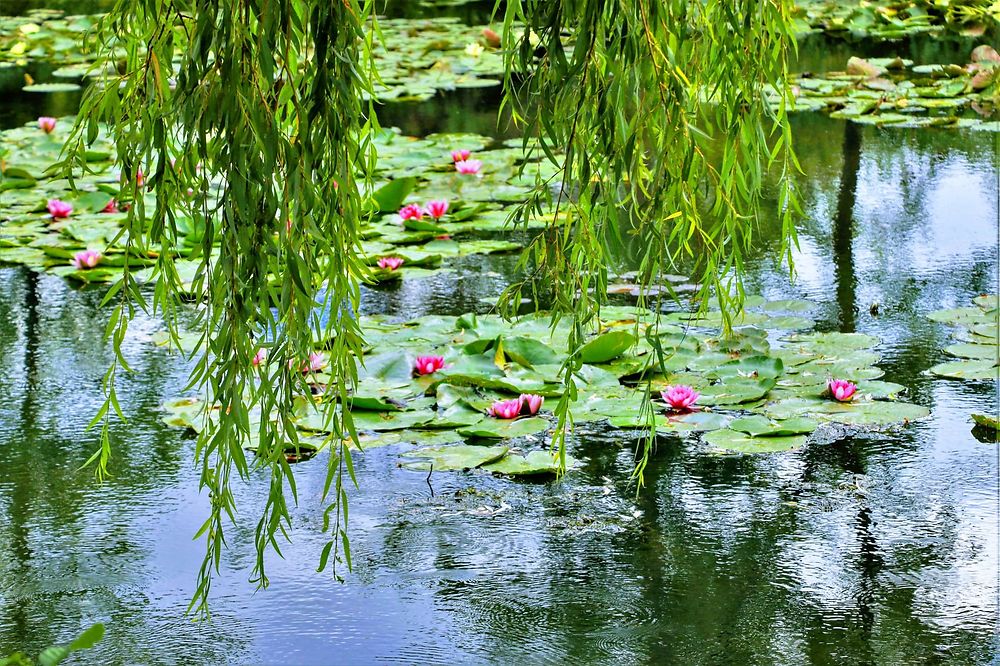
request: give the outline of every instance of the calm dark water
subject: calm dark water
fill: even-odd
[[[213,586],[213,620],[197,624],[184,617],[202,550],[191,538],[207,514],[207,498],[198,492],[192,440],[159,423],[158,404],[183,390],[187,368],[146,341],[158,323],[140,319],[130,333],[125,353],[138,375],[123,379],[120,391],[129,422],[115,426],[114,478],[100,486],[80,467],[98,443],[86,425],[100,403],[100,380],[112,357],[101,336],[107,313],[98,307],[101,291],[76,289],[61,279],[10,267],[0,273],[0,654],[66,641],[95,620],[108,624],[107,638],[83,660],[89,663],[390,663],[995,664],[1000,564],[997,445],[975,440],[967,414],[1000,410],[995,382],[954,382],[927,377],[922,371],[942,359],[950,331],[924,318],[933,309],[964,305],[978,293],[998,291],[998,137],[988,133],[866,129],[810,114],[796,119],[806,217],[801,226],[794,283],[770,258],[767,237],[750,273],[751,288],[770,297],[802,296],[821,302],[821,328],[878,334],[887,379],[907,385],[912,400],[933,408],[933,419],[885,434],[845,438],[784,454],[742,459],[703,457],[679,440],[661,439],[640,494],[628,482],[636,444],[597,424],[579,435],[574,447],[585,466],[558,483],[518,483],[469,474],[434,474],[432,498],[423,475],[397,468],[393,449],[374,449],[357,458],[362,488],[352,494],[351,529],[355,570],[342,585],[314,571],[323,543],[320,499],[326,456],[296,466],[300,501],[285,559],[270,558],[271,588],[259,593],[245,580],[253,559],[253,519],[267,489],[260,477],[239,490],[245,526],[231,529],[222,572]],[[462,313],[499,294],[513,266],[511,256],[471,260],[456,273],[365,292],[365,309],[407,316]],[[382,121],[412,132],[451,130],[497,132],[490,93],[479,91],[388,111]],[[52,110],[35,103],[2,116],[5,126]]]

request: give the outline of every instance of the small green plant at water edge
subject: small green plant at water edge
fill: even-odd
[[[68,645],[64,646],[54,646],[44,649],[35,660],[19,652],[6,657],[0,657],[0,666],[56,666],[64,661],[68,657],[77,652],[91,648],[103,638],[105,629],[103,624],[99,623],[93,625]]]

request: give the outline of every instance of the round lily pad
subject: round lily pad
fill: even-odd
[[[509,448],[505,446],[479,446],[460,444],[428,447],[406,453],[404,457],[423,459],[419,461],[402,463],[404,468],[418,470],[428,470],[433,466],[434,471],[448,471],[473,469],[499,460],[507,454]]]
[[[929,372],[934,375],[947,378],[976,380],[983,379],[997,379],[1000,369],[993,359],[969,359],[964,360],[941,363],[930,368]]]
[[[548,421],[540,417],[530,417],[511,420],[488,418],[470,426],[459,428],[458,433],[465,437],[500,439],[512,438],[544,431],[549,427]]]
[[[782,452],[800,448],[806,444],[807,439],[804,435],[763,437],[754,437],[742,432],[729,429],[724,429],[711,432],[705,435],[704,440],[714,448],[729,452],[733,452],[745,454],[756,454]]]
[[[756,415],[733,420],[729,425],[730,429],[748,434],[754,437],[768,437],[807,434],[813,432],[819,424],[815,421],[805,418],[795,417],[780,421],[772,421],[763,416]]]
[[[498,461],[483,465],[481,469],[497,474],[512,476],[529,476],[555,474],[559,473],[559,460],[552,452],[536,450],[523,455],[508,454]],[[577,465],[576,460],[566,455],[566,468]]]
[[[59,92],[71,92],[81,90],[81,86],[75,83],[62,82],[64,83],[47,83],[26,85],[21,89],[25,92],[52,93]]]

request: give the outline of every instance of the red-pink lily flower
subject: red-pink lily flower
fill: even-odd
[[[480,160],[470,159],[455,162],[455,168],[458,173],[466,175],[475,175],[480,173],[482,167],[482,163]]]
[[[51,134],[56,127],[57,119],[53,117],[42,116],[38,118],[37,123],[39,128],[47,134]]]
[[[84,251],[77,252],[71,262],[74,267],[79,270],[94,268],[99,263],[102,258],[102,254],[99,252],[91,250],[82,250]]]
[[[415,219],[421,219],[424,214],[424,210],[417,204],[408,204],[399,210],[398,214],[402,220]]]
[[[690,411],[694,409],[693,405],[701,395],[694,391],[690,386],[682,385],[676,386],[668,386],[661,394],[663,401],[674,411]]]
[[[256,368],[266,362],[267,356],[267,350],[264,348],[259,348],[255,354],[251,362],[252,366]]]
[[[48,201],[47,206],[47,210],[54,219],[60,219],[69,217],[73,209],[71,205],[58,199],[53,199]]]
[[[840,402],[846,402],[851,400],[856,392],[857,386],[849,381],[845,380],[831,380],[828,383],[828,389],[831,397]]]
[[[386,269],[390,271],[394,271],[404,264],[404,259],[399,257],[383,257],[378,260],[377,264],[379,268]]]
[[[531,415],[537,414],[545,399],[542,396],[534,394],[521,394],[519,400],[521,403],[522,407],[521,411]]]
[[[433,201],[429,201],[425,206],[425,212],[433,218],[435,219],[439,219],[447,213],[449,206],[448,200],[435,200]]]
[[[414,371],[420,376],[432,374],[445,367],[443,356],[437,356],[429,355],[427,356],[418,356],[414,364]]]
[[[489,415],[499,419],[514,419],[520,414],[522,403],[521,398],[502,401],[496,401],[488,410]]]
[[[116,200],[113,197],[105,206],[100,212],[103,213],[118,213],[119,211]]]
[[[471,151],[464,149],[459,149],[451,152],[451,157],[454,162],[458,162],[468,160],[471,155]]]

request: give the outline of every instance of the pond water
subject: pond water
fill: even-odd
[[[952,331],[925,318],[934,309],[961,306],[998,286],[998,134],[953,130],[876,129],[806,113],[795,122],[806,216],[801,226],[794,281],[768,258],[766,237],[749,274],[751,290],[772,298],[804,297],[820,303],[819,328],[879,335],[886,379],[906,385],[909,400],[932,408],[931,419],[877,435],[832,437],[794,452],[743,458],[706,456],[681,440],[661,438],[640,493],[629,483],[636,443],[598,422],[579,432],[573,450],[584,465],[559,482],[517,482],[476,474],[425,474],[399,468],[391,446],[356,456],[361,486],[350,499],[353,570],[342,584],[314,571],[323,544],[321,494],[327,455],[296,465],[300,501],[284,559],[270,557],[271,588],[257,593],[245,578],[253,561],[253,518],[267,490],[260,478],[238,491],[246,526],[231,530],[222,573],[212,586],[212,621],[200,624],[184,617],[203,547],[191,539],[208,513],[193,461],[193,439],[160,423],[159,404],[184,390],[187,367],[147,342],[158,323],[140,319],[127,341],[126,355],[140,377],[121,381],[128,423],[116,425],[113,477],[101,486],[81,466],[97,444],[86,426],[101,402],[100,380],[112,357],[101,336],[107,313],[98,307],[102,292],[20,268],[0,269],[0,654],[65,642],[95,620],[107,623],[107,636],[85,660],[97,663],[629,663],[994,664],[1000,588],[998,448],[972,435],[969,412],[998,413],[997,383],[945,381],[923,373],[944,356]],[[365,291],[364,310],[399,315],[460,314],[499,294],[514,266],[511,255],[469,259],[460,271]],[[382,120],[412,134],[464,130],[496,135],[495,92],[478,90],[387,110]],[[0,105],[2,128],[48,112],[67,113],[74,100],[53,97],[50,110],[14,98]]]

